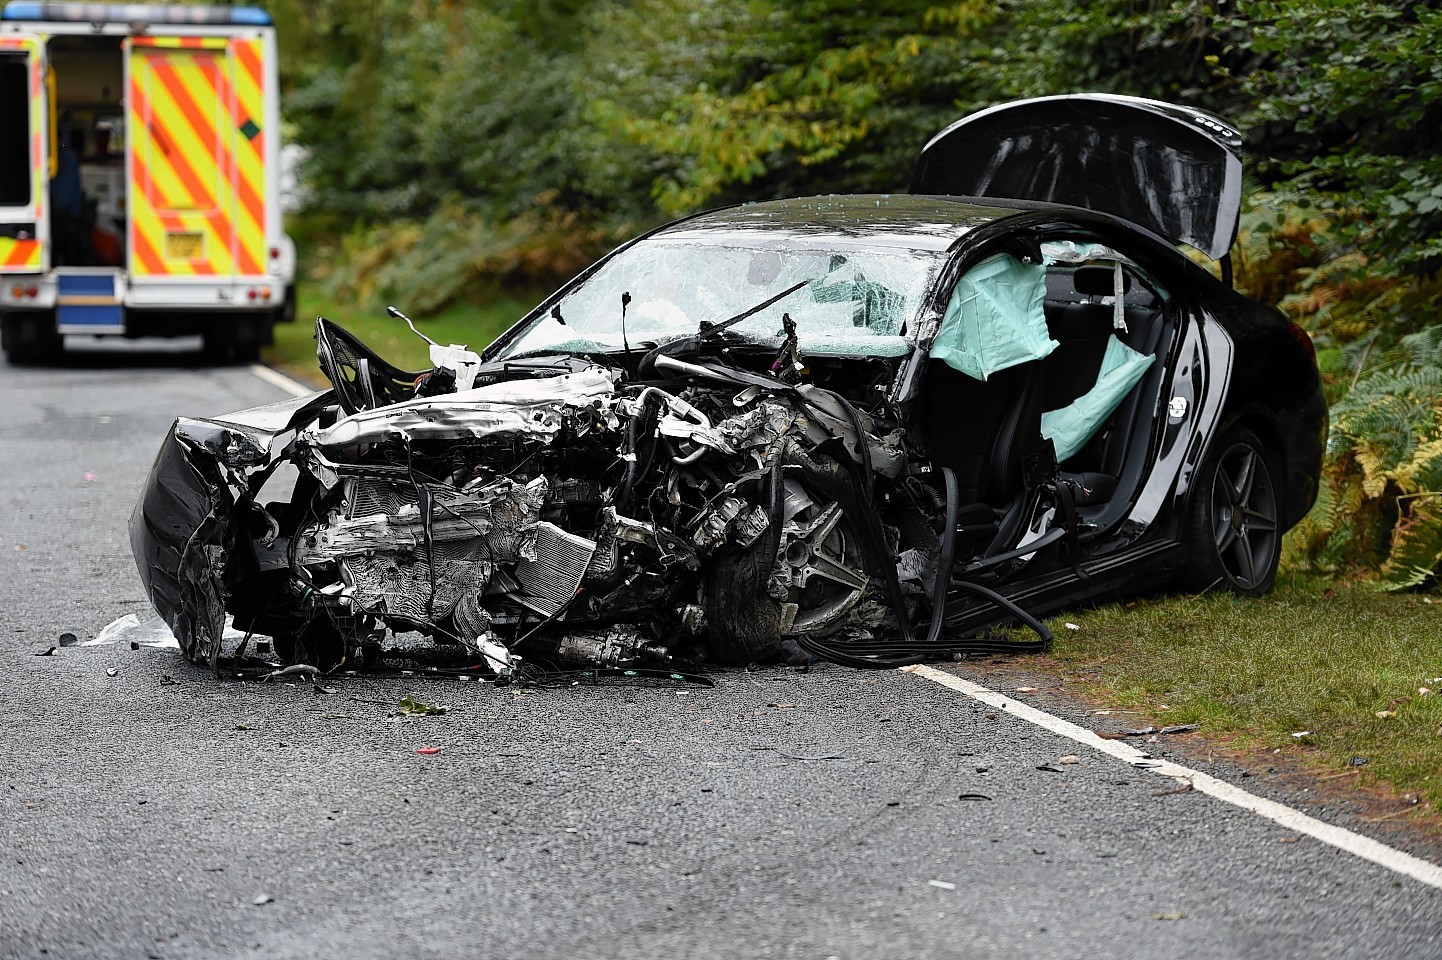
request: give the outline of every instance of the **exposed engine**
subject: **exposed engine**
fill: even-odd
[[[335,326],[318,323],[321,361],[336,388],[309,401],[247,411],[228,421],[178,421],[161,454],[131,532],[143,578],[191,659],[217,661],[225,611],[242,630],[270,635],[283,658],[331,669],[380,651],[388,635],[416,633],[465,650],[488,671],[504,677],[520,664],[745,663],[810,652],[831,638],[853,650],[899,637],[914,649],[913,621],[929,611],[935,644],[951,560],[935,530],[946,501],[910,464],[905,433],[883,415],[876,384],[893,372],[838,365],[827,386],[753,372],[742,365],[678,359],[662,348],[615,364],[564,355],[488,364],[460,348],[439,348],[437,368],[417,378],[387,365]]]

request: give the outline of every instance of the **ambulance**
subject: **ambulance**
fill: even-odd
[[[108,3],[55,3],[12,0],[0,12],[0,325],[4,350],[11,363],[43,363],[58,359],[67,336],[201,336],[205,355],[216,361],[252,361],[271,339],[273,324],[294,317],[295,247],[283,231],[280,180],[280,115],[275,32],[269,14],[256,8]]]

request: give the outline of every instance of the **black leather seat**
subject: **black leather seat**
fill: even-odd
[[[1043,408],[1043,369],[1040,362],[1026,363],[994,373],[987,381],[978,381],[940,361],[929,362],[922,415],[927,445],[935,466],[949,467],[956,473],[960,504],[983,503],[999,508],[1010,502],[1023,488],[1023,459],[1041,446],[1040,419]]]

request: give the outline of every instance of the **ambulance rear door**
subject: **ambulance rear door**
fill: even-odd
[[[48,185],[52,172],[53,87],[46,68],[44,40],[38,36],[0,36],[0,274],[40,274],[49,268]]]
[[[236,296],[235,282],[262,277],[266,272],[265,176],[262,127],[265,123],[258,42],[244,37],[210,36],[136,36],[125,41],[128,155],[128,268],[132,287],[197,285],[214,302]]]

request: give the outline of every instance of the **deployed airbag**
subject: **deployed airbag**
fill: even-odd
[[[1083,447],[1118,406],[1155,360],[1155,356],[1142,354],[1126,346],[1114,334],[1108,337],[1097,383],[1087,392],[1065,407],[1043,413],[1041,419],[1041,435],[1053,441],[1058,462],[1064,462]]]
[[[1040,264],[1026,264],[1005,253],[982,261],[961,278],[952,295],[932,349],[932,356],[976,379],[985,381],[992,373],[1049,355],[1059,344],[1049,336],[1044,315],[1045,267]]]

